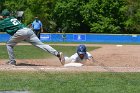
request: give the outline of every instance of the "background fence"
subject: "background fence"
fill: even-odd
[[[74,33],[70,34],[56,33],[42,33],[41,36],[40,40],[44,42],[80,42],[95,43],[140,43],[140,35],[138,34],[72,34]],[[10,36],[11,35],[5,34],[0,34],[0,42],[7,42],[9,40]]]

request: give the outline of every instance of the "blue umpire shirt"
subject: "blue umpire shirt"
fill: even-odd
[[[42,24],[40,20],[34,20],[32,24],[33,29],[36,30],[40,30],[42,26]]]

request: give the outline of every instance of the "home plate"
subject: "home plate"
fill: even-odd
[[[65,64],[64,67],[80,67],[84,65],[81,63],[67,63],[69,64]]]

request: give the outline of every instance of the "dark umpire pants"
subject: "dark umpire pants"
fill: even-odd
[[[35,29],[33,30],[37,37],[40,39],[40,37],[41,29],[37,30]]]

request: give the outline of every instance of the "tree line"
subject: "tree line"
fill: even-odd
[[[15,15],[17,11],[24,11],[24,15],[22,21],[24,23],[27,25],[31,23],[34,19],[35,16],[38,16],[40,20],[41,20],[43,24],[43,28],[44,28],[46,32],[57,32],[59,31],[65,33],[101,33],[122,34],[138,34],[140,31],[140,0],[0,0],[0,8],[1,12],[4,8],[8,9]]]

